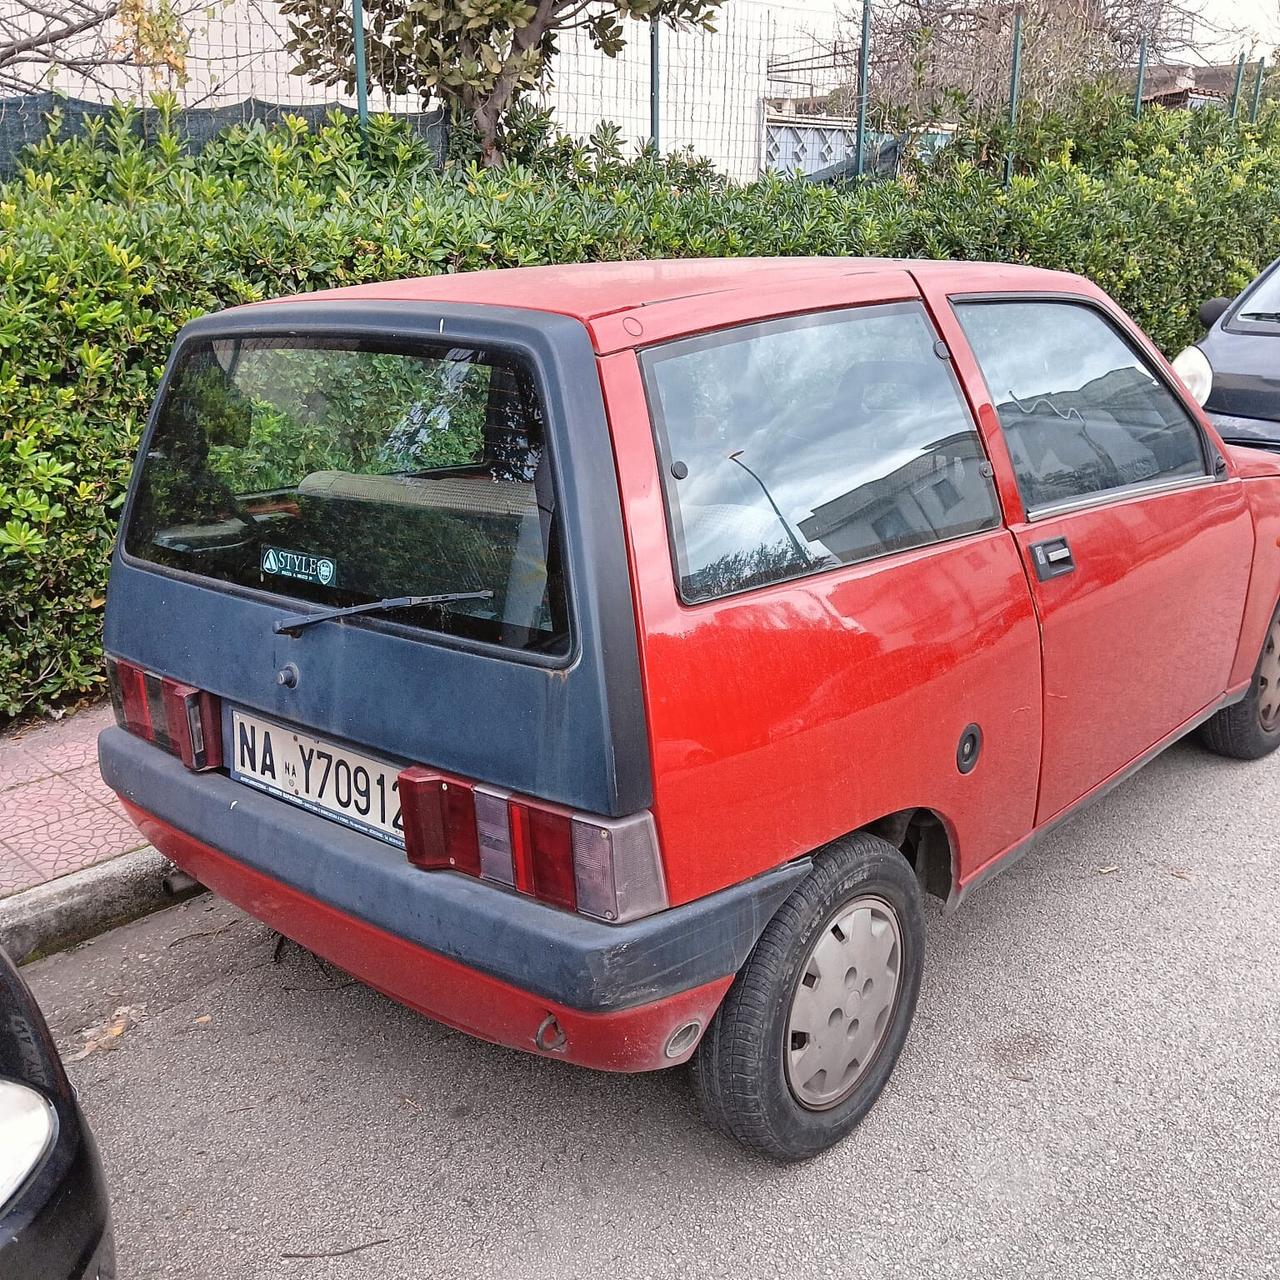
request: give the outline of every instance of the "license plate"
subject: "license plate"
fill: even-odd
[[[403,847],[404,841],[398,793],[398,767],[308,734],[232,709],[230,715],[230,741],[226,755],[232,778],[341,823]]]

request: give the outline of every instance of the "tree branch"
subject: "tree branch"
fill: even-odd
[[[119,8],[118,3],[112,3],[102,10],[94,12],[82,20],[53,29],[46,27],[43,31],[0,47],[0,67],[12,62],[22,54],[38,49],[52,46],[100,26],[115,16]]]

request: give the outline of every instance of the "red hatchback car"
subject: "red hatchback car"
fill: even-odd
[[[783,1160],[814,1155],[847,1133],[876,1099],[904,1044],[920,988],[924,894],[953,907],[1040,836],[1193,728],[1212,750],[1248,760],[1280,743],[1280,457],[1225,445],[1153,345],[1099,289],[1079,277],[1021,267],[868,260],[741,260],[608,264],[502,271],[370,285],[235,309],[190,323],[180,335],[138,458],[113,565],[105,635],[120,726],[101,735],[101,770],[149,840],[213,890],[399,1001],[488,1040],[604,1070],[647,1071],[692,1059],[706,1115],[740,1141]]]

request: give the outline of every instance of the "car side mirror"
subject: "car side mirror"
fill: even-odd
[[[1232,299],[1217,296],[1202,303],[1198,310],[1198,317],[1200,322],[1205,329],[1211,329],[1231,305]]]

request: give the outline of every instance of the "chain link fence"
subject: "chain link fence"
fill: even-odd
[[[773,90],[770,67],[781,49],[798,49],[835,32],[838,20],[833,10],[815,15],[804,7],[730,0],[716,20],[717,33],[677,32],[659,26],[655,42],[642,28],[618,57],[609,59],[593,48],[585,33],[575,32],[561,42],[554,83],[539,96],[564,131],[582,138],[603,118],[618,125],[625,139],[638,143],[655,136],[662,151],[690,148],[736,179],[757,177],[764,165],[766,104]]]
[[[13,172],[22,148],[46,135],[49,112],[58,110],[65,133],[80,129],[87,120],[108,115],[113,103],[126,103],[138,109],[137,126],[145,135],[153,130],[159,114],[151,105],[155,93],[172,94],[178,103],[175,125],[194,150],[234,123],[274,123],[288,113],[318,124],[333,110],[355,114],[356,97],[337,88],[314,84],[292,72],[296,59],[287,49],[288,26],[273,0],[234,0],[213,4],[178,1],[171,9],[173,27],[167,38],[158,33],[143,45],[115,19],[88,28],[82,38],[56,48],[38,48],[12,62],[4,59],[5,40],[25,27],[38,34],[52,10],[40,0],[0,0],[0,176]],[[372,87],[368,96],[369,110],[394,114],[433,145],[442,160],[446,143],[445,112],[415,95],[389,96]],[[72,24],[116,5],[105,0],[59,0],[60,20]]]
[[[772,59],[833,36],[839,22],[834,6],[752,0],[727,0],[712,34],[659,29],[655,43],[646,24],[627,21],[628,44],[616,58],[599,52],[582,29],[560,33],[550,83],[527,100],[551,111],[561,131],[585,139],[602,120],[617,125],[626,143],[637,147],[655,135],[663,150],[691,148],[734,177],[745,179],[759,174],[765,149],[764,116]],[[317,85],[292,72],[297,58],[287,50],[288,24],[273,0],[236,0],[211,8],[192,3],[174,10],[183,33],[179,49],[131,50],[110,23],[89,32],[71,50],[52,55],[34,52],[15,67],[2,61],[8,7],[10,31],[18,13],[38,0],[0,0],[0,171],[10,169],[21,146],[41,136],[51,102],[59,103],[68,130],[118,100],[144,108],[155,91],[173,92],[181,109],[181,125],[195,144],[230,121],[272,120],[285,111],[319,119],[330,109],[356,110],[356,97],[339,86]],[[393,113],[442,142],[439,113],[416,95],[388,95],[370,84],[367,110]],[[62,0],[91,12],[94,0]],[[31,12],[34,29],[45,6]],[[43,92],[14,91],[37,83]]]
[[[911,146],[926,152],[947,142],[947,122],[924,118],[886,50],[896,4],[879,0],[866,10],[866,57],[856,0],[842,17],[837,0],[726,0],[713,35],[626,22],[628,44],[617,57],[607,57],[578,29],[559,34],[551,81],[528,99],[551,113],[560,131],[587,138],[602,120],[614,123],[631,147],[654,139],[663,151],[690,148],[732,177],[746,181],[769,169],[831,178],[892,169],[907,136],[867,103],[902,102],[912,111]],[[121,100],[140,107],[139,128],[154,127],[147,103],[157,90],[176,95],[179,127],[196,148],[231,122],[274,121],[287,111],[318,122],[330,110],[356,111],[357,99],[342,86],[317,85],[294,73],[295,57],[287,49],[288,25],[273,0],[232,0],[214,7],[175,0],[172,32],[124,35],[118,18],[88,26],[79,40],[6,58],[5,51],[54,20],[90,22],[97,0],[0,0],[0,173],[12,171],[21,147],[43,135],[48,112],[57,105],[69,131]],[[1135,109],[1145,100],[1176,106],[1218,105],[1247,114],[1257,109],[1265,69],[1260,59],[1213,63],[1218,47],[1171,62],[1134,41]],[[974,5],[976,64],[1000,103],[1017,97],[1016,3]],[[445,152],[444,112],[415,95],[387,95],[371,84],[367,110],[395,114]]]

